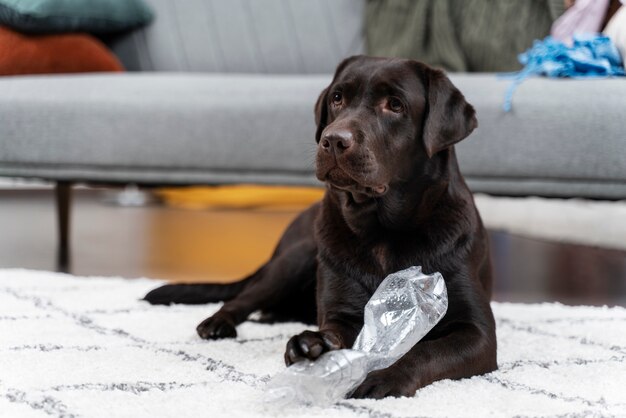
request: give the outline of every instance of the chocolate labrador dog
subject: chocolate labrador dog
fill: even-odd
[[[492,275],[487,237],[470,192],[459,170],[453,145],[469,135],[477,125],[474,109],[443,72],[411,60],[355,56],[345,60],[338,66],[333,81],[321,94],[315,106],[317,152],[316,175],[327,187],[324,199],[298,216],[286,230],[270,260],[251,276],[233,284],[166,285],[152,291],[144,298],[152,304],[225,302],[219,311],[198,325],[197,332],[204,339],[236,337],[236,329],[252,312],[260,310],[266,319],[274,321],[295,320],[318,324],[320,331],[305,331],[288,340],[285,355],[287,365],[306,359],[314,360],[326,351],[351,347],[363,324],[364,306],[387,274],[420,264],[425,272],[440,272],[446,281],[450,307],[443,319],[404,356],[389,368],[371,373],[352,397],[382,398],[388,396],[411,396],[420,388],[440,379],[458,379],[492,371],[497,368],[495,324],[490,305]]]

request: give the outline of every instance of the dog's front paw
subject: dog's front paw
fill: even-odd
[[[235,338],[237,335],[235,324],[227,318],[217,315],[215,315],[206,319],[199,324],[196,329],[199,336],[204,339],[212,339]]]
[[[325,352],[342,348],[341,340],[338,336],[330,332],[321,332],[305,331],[300,334],[292,337],[288,342],[285,354],[285,362],[287,366],[305,359],[314,360]]]
[[[393,366],[389,368],[376,371],[369,374],[364,382],[351,394],[350,398],[364,398],[381,399],[387,397],[407,397],[414,396],[417,389],[416,385],[407,373]]]

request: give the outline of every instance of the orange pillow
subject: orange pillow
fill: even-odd
[[[25,35],[0,26],[0,75],[91,72],[118,72],[124,70],[120,62],[107,48],[104,44],[92,36],[84,34],[34,35]]]

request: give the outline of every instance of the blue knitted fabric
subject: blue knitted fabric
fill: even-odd
[[[620,54],[615,46],[608,37],[600,34],[574,34],[573,43],[571,47],[549,36],[542,40],[537,40],[530,49],[519,55],[518,59],[525,66],[520,72],[512,74],[513,80],[505,95],[504,110],[507,112],[511,110],[513,92],[527,78],[533,75],[541,75],[549,77],[563,77],[580,78],[622,76],[626,75]]]

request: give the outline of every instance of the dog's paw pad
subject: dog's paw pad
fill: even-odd
[[[285,362],[288,366],[292,364],[305,359],[314,360],[325,352],[341,348],[341,345],[334,336],[311,331],[305,331],[300,334],[293,337],[288,341],[285,356]]]
[[[233,323],[222,317],[213,316],[206,319],[198,325],[196,329],[199,336],[204,339],[212,339],[235,338],[237,335],[236,328]]]
[[[389,368],[375,371],[370,373],[365,380],[355,390],[350,396],[350,398],[361,399],[365,398],[376,399],[382,399],[388,397],[409,397],[414,396],[417,387],[415,383],[406,372],[396,366],[391,366]]]

